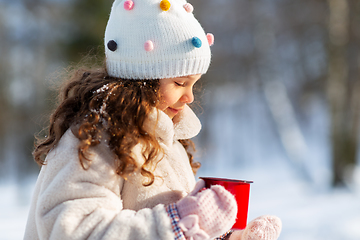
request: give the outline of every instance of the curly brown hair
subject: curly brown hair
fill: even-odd
[[[104,68],[90,69],[82,68],[75,71],[60,91],[59,98],[59,105],[50,117],[50,123],[47,136],[43,138],[37,138],[33,155],[38,165],[44,165],[46,156],[52,148],[56,146],[65,132],[70,128],[74,134],[80,141],[78,148],[78,154],[81,165],[85,170],[91,162],[86,153],[90,147],[98,145],[106,138],[107,143],[116,156],[115,163],[117,173],[124,178],[139,168],[131,153],[134,146],[141,142],[144,146],[142,154],[145,160],[139,172],[148,180],[143,182],[143,186],[149,186],[154,182],[155,176],[149,169],[155,164],[163,150],[153,134],[146,132],[143,126],[147,116],[159,102],[160,94],[158,90],[160,85],[159,80],[133,80],[121,79],[108,76],[105,68]],[[192,152],[196,150],[192,140],[179,140],[187,151],[194,175],[200,166],[199,162],[194,162]]]

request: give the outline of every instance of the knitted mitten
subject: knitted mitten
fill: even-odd
[[[203,180],[200,180],[196,185],[194,190],[190,194],[179,201],[176,204],[180,217],[179,227],[181,228],[188,239],[207,239],[219,236],[229,230],[235,222],[237,211],[237,204],[233,195],[229,192],[219,185],[211,186],[211,188],[198,192],[200,190],[204,188],[205,184]]]
[[[281,220],[277,217],[275,216],[265,215],[257,218],[251,221],[242,232],[242,236],[238,239],[245,240],[276,240],[279,236],[281,231],[282,225]]]

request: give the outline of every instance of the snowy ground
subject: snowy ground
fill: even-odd
[[[309,184],[299,180],[291,169],[272,165],[261,168],[236,169],[231,172],[221,172],[214,170],[199,171],[199,176],[226,176],[232,178],[238,178],[255,180],[251,187],[251,191],[249,211],[249,220],[264,214],[273,214],[279,216],[283,222],[283,231],[279,240],[360,240],[360,192],[356,188],[345,190],[334,190],[316,189]],[[26,186],[20,187],[14,184],[0,185],[0,191],[2,195],[0,202],[0,240],[9,240],[22,239],[25,227],[31,193],[35,179],[30,179]]]
[[[1,194],[0,203],[0,240],[15,240],[22,239],[24,233],[30,202],[31,195],[35,184],[36,178],[34,177],[27,182],[26,185],[20,186],[16,184],[9,182],[0,184],[0,190]]]

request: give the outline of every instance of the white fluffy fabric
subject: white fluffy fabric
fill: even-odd
[[[174,239],[170,221],[164,205],[177,201],[187,194],[194,188],[195,182],[186,152],[182,146],[177,140],[176,136],[195,136],[199,131],[202,125],[188,106],[181,114],[181,119],[174,125],[169,117],[161,111],[154,111],[153,119],[158,119],[158,127],[155,131],[164,150],[165,156],[158,164],[155,173],[156,177],[154,185],[145,188],[142,184],[144,180],[140,173],[135,173],[126,180],[117,175],[114,169],[114,155],[104,143],[90,149],[91,157],[91,163],[88,170],[84,170],[81,166],[78,157],[78,147],[79,141],[70,130],[66,132],[57,146],[47,155],[46,164],[42,168],[37,181],[30,211],[24,239],[114,239],[133,240]],[[139,151],[143,148],[139,145],[134,148],[134,154],[139,162],[144,162]],[[194,129],[185,126],[196,126]]]

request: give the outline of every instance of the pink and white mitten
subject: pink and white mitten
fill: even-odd
[[[233,195],[220,185],[211,186],[211,188],[198,192],[204,188],[205,184],[203,180],[200,180],[196,185],[194,190],[190,194],[179,201],[176,204],[180,217],[179,227],[182,229],[187,239],[199,240],[213,238],[221,235],[228,231],[233,225],[235,223],[237,211],[237,206],[236,201]]]
[[[231,235],[230,240],[274,240],[278,239],[279,236],[281,231],[282,225],[281,220],[277,217],[275,216],[265,215],[254,219],[247,225],[245,229],[240,231],[236,231]]]

